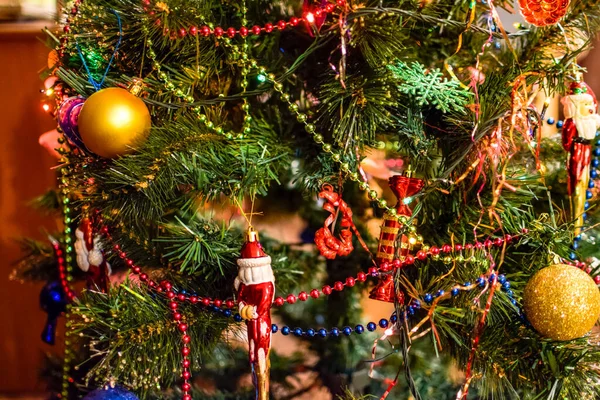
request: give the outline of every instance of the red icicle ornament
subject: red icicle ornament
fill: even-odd
[[[238,275],[235,279],[234,285],[237,292],[238,299],[239,313],[246,322],[247,328],[249,351],[249,359],[253,375],[253,381],[256,391],[256,400],[269,400],[269,376],[270,364],[269,355],[271,344],[271,317],[270,312],[274,297],[274,277],[271,265],[271,258],[264,251],[259,241],[258,234],[253,228],[248,228],[246,240],[241,250],[241,257],[237,260],[238,268]]]
[[[393,215],[388,212],[384,213],[384,222],[381,228],[379,243],[376,259],[376,263],[380,265],[385,262],[391,263],[396,254],[396,247],[397,237],[402,225],[398,220],[397,216],[404,216],[409,217],[413,214],[409,206],[405,203],[405,199],[415,195],[424,187],[424,181],[420,179],[411,177],[412,173],[409,169],[404,175],[397,175],[390,178],[389,183],[390,188],[398,200],[395,207],[397,215]],[[391,273],[384,278],[380,280],[376,287],[370,292],[370,298],[392,303],[396,301],[403,302],[405,295],[401,292],[394,293],[393,277],[395,270],[394,268]],[[403,261],[408,254],[410,250],[409,238],[403,234],[400,239],[399,261]]]

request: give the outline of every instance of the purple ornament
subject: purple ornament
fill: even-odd
[[[63,101],[58,110],[57,117],[58,123],[61,129],[70,142],[83,151],[89,152],[82,140],[78,128],[78,117],[86,98],[79,96],[74,97],[70,97]]]

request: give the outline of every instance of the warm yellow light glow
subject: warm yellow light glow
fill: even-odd
[[[308,12],[310,13],[307,13],[305,19],[306,17],[306,20],[310,23],[314,23],[315,21],[315,17],[313,13],[312,12]]]
[[[43,104],[43,106],[42,107],[45,112],[48,112],[50,108],[51,107],[47,104]]]
[[[51,88],[50,88],[46,90],[45,93],[47,96],[51,96],[54,92],[55,91]]]
[[[133,117],[130,108],[125,106],[115,107],[111,116],[111,124],[115,127],[121,127],[126,125],[131,122]]]

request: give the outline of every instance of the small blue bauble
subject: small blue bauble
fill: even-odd
[[[300,329],[299,327],[294,329],[294,334],[297,336],[302,336],[303,332],[301,328]]]
[[[552,119],[551,117],[547,119],[547,123],[551,125],[553,125],[555,121],[553,117]]]
[[[320,329],[319,329],[318,333],[320,337],[324,337],[323,338],[327,336],[327,332],[326,329],[322,328]]]
[[[271,330],[272,328],[272,333],[276,333],[278,330],[278,326],[276,324],[272,324]]]
[[[453,288],[451,291],[451,295],[454,297],[458,295],[460,291],[459,290],[458,288]]]
[[[232,313],[231,310],[227,309],[223,311],[223,313],[225,316],[226,317],[231,317]]]
[[[61,313],[65,311],[68,302],[61,285],[59,281],[52,281],[45,285],[40,294],[40,306],[47,314],[47,320],[41,335],[42,340],[46,343],[53,345],[55,341],[55,336],[57,320]]]
[[[241,322],[242,320],[242,318],[240,314],[236,313],[234,316],[234,321],[237,322]]]
[[[284,335],[289,335],[290,331],[290,328],[287,326],[285,326],[281,328],[281,333]]]
[[[558,120],[556,124],[557,128],[562,128],[564,124],[565,123],[561,120]]]
[[[445,291],[443,290],[438,290],[436,294],[436,297],[439,297],[444,295],[445,293]]]
[[[340,333],[339,329],[335,327],[331,329],[330,334],[330,335],[334,337],[338,337]]]
[[[344,335],[348,336],[352,333],[352,329],[348,326],[347,326],[345,327],[344,327],[342,331],[344,334]]]
[[[307,336],[309,337],[313,337],[315,336],[315,332],[314,329],[310,328],[308,328],[306,332]]]
[[[379,326],[382,328],[387,328],[389,324],[388,320],[386,319],[381,319],[379,322]]]
[[[360,324],[355,327],[355,332],[358,334],[362,334],[364,331],[364,327]]]
[[[105,389],[97,389],[87,394],[82,400],[139,400],[137,396],[131,392],[121,387],[117,387]]]
[[[433,300],[433,296],[431,294],[427,293],[424,297],[424,301],[428,304],[430,304]]]
[[[484,287],[485,285],[485,279],[483,277],[479,277],[476,282],[480,287]]]
[[[372,332],[376,330],[377,326],[374,322],[369,322],[367,325],[367,329]]]
[[[503,274],[502,274],[498,276],[498,279],[497,279],[500,284],[504,284],[506,281],[506,276]]]

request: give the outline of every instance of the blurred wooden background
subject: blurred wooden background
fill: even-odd
[[[37,379],[42,353],[53,348],[42,343],[40,337],[46,315],[39,308],[38,299],[41,286],[30,283],[22,284],[8,280],[12,265],[20,256],[20,250],[14,239],[19,237],[30,236],[40,239],[44,238],[44,227],[51,231],[54,222],[27,206],[27,202],[40,194],[55,183],[55,174],[50,168],[56,163],[38,143],[38,135],[55,127],[54,121],[42,110],[40,90],[43,86],[38,74],[46,64],[48,51],[42,40],[41,28],[45,25],[37,23],[0,25],[0,122],[0,394],[30,393],[43,390]]]
[[[21,284],[8,279],[14,261],[20,257],[20,250],[13,239],[24,236],[44,239],[44,228],[52,231],[55,222],[41,215],[27,206],[27,201],[41,194],[55,183],[55,176],[51,168],[55,162],[38,144],[39,135],[55,127],[55,123],[41,108],[41,97],[39,90],[43,87],[38,72],[46,65],[48,51],[43,42],[41,31],[42,25],[36,23],[21,25],[0,25],[0,87],[2,91],[0,98],[0,317],[0,395],[14,396],[44,391],[37,378],[43,352],[60,350],[41,343],[40,335],[46,316],[39,308],[38,297],[41,286],[29,283]],[[583,63],[590,71],[586,80],[600,95],[600,71],[596,72],[593,67],[600,63],[600,50],[590,54]]]

